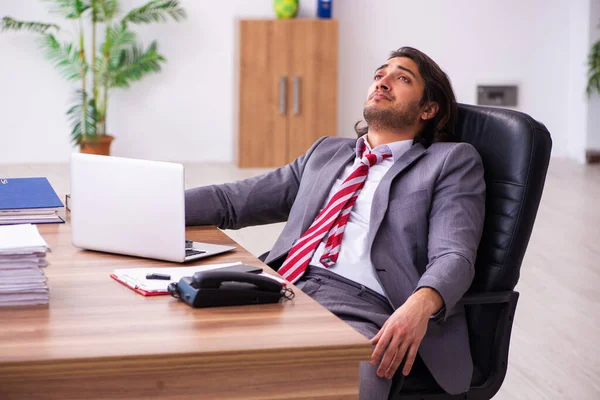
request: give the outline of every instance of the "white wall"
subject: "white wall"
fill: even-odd
[[[564,106],[567,95],[566,77],[568,73],[568,12],[567,1],[526,0],[492,0],[472,1],[468,0],[413,2],[344,0],[335,10],[341,24],[341,83],[355,81],[340,98],[340,126],[361,115],[363,97],[374,69],[394,49],[403,45],[409,45],[421,49],[433,58],[450,76],[459,102],[475,104],[477,84],[499,84],[510,83],[519,85],[518,109],[526,112],[544,123],[553,135],[555,155],[564,155],[568,126]]]
[[[385,60],[390,51],[406,44],[419,48],[434,58],[450,76],[460,102],[475,103],[477,84],[515,83],[519,85],[519,108],[546,124],[554,139],[554,155],[567,155],[572,127],[567,101],[572,96],[569,74],[573,72],[569,58],[572,24],[589,23],[589,16],[571,14],[569,0],[467,0],[415,2],[392,0],[335,0],[334,15],[340,21],[339,78],[339,135],[353,136],[352,123],[361,118],[364,99],[374,68]],[[272,17],[272,0],[233,0],[217,2],[182,0],[189,16],[185,22],[135,27],[145,43],[157,38],[161,50],[168,60],[160,74],[148,77],[127,90],[114,92],[109,107],[109,131],[115,134],[114,154],[142,158],[183,161],[233,161],[235,152],[236,114],[235,83],[236,17]],[[72,149],[68,139],[69,128],[64,116],[72,90],[43,58],[36,47],[33,34],[0,33],[0,163],[66,161]],[[45,4],[37,0],[2,2],[0,16],[9,15],[19,19],[49,20]],[[302,15],[314,15],[316,0],[301,0]],[[144,3],[137,0],[122,0],[125,9]]]
[[[587,74],[586,61],[589,48],[589,33],[590,29],[589,18],[590,0],[576,0],[571,3],[569,11],[569,50],[567,59],[569,68],[568,79],[568,94],[566,103],[569,126],[569,134],[567,142],[567,156],[580,162],[585,162],[585,152],[587,141],[588,119],[588,99],[585,92],[587,81]]]
[[[236,19],[244,17],[267,18],[274,16],[271,0],[241,0],[213,1],[181,0],[189,16],[184,22],[132,26],[146,46],[154,39],[158,40],[160,51],[168,61],[161,72],[134,83],[129,90],[115,90],[109,100],[108,131],[117,137],[113,145],[113,155],[164,160],[191,161],[232,161],[234,152],[235,106],[234,68]],[[38,49],[35,33],[0,32],[0,163],[66,162],[73,149],[69,141],[70,128],[65,117],[71,97],[77,86],[62,79]],[[70,30],[71,38],[75,31],[70,23],[48,13],[48,4],[38,0],[1,1],[0,17],[10,16],[16,19],[56,22]],[[316,1],[301,5],[300,16],[314,16]],[[120,0],[124,11],[143,4],[144,0]]]
[[[48,161],[66,161],[72,149],[67,140],[69,130],[64,116],[71,93],[68,86],[44,59],[38,49],[38,43],[34,34],[11,34],[0,31],[0,163]],[[0,17],[10,16],[16,19],[21,19],[57,22],[61,20],[49,16],[42,4],[33,0],[14,2],[2,2],[0,9]]]

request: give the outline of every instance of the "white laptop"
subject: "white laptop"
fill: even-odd
[[[181,164],[74,153],[71,158],[71,197],[70,201],[72,240],[73,245],[85,249],[178,262],[184,262],[198,259],[233,250],[235,247],[186,241],[185,230],[184,168]]]

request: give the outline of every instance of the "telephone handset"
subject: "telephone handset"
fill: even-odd
[[[196,272],[193,277],[184,277],[176,284],[169,285],[169,291],[173,297],[178,298],[193,307],[210,307],[254,304],[275,303],[282,297],[293,298],[293,292],[280,282],[270,278],[252,273],[218,269],[206,271]]]
[[[252,273],[214,270],[215,271],[208,271],[196,272],[192,278],[191,285],[196,288],[231,290],[241,289],[246,287],[250,290],[259,290],[269,292],[274,292],[279,293],[282,288],[282,283],[274,280],[270,278]],[[255,287],[250,287],[250,285]]]

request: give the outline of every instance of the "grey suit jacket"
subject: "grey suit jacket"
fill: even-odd
[[[440,318],[430,321],[427,332],[419,348],[419,353],[440,386],[449,393],[460,393],[468,390],[473,370],[464,309],[455,305],[468,289],[474,276],[474,265],[484,220],[485,187],[482,162],[476,150],[467,143],[434,143],[428,149],[417,143],[397,160],[381,181],[374,195],[368,238],[371,250],[371,259],[380,282],[393,307],[400,307],[413,292],[422,287],[433,287],[443,298],[445,307]],[[288,221],[266,260],[268,264],[285,257],[292,245],[310,225],[322,207],[335,180],[345,166],[354,160],[356,139],[325,137],[319,140],[303,155],[290,164],[260,176],[237,182],[188,190],[185,197],[186,225],[215,225],[223,229],[238,229],[246,226]]]

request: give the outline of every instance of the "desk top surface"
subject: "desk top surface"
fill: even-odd
[[[103,358],[172,357],[179,355],[198,355],[270,353],[291,353],[305,349],[313,351],[344,351],[367,359],[371,346],[365,338],[296,288],[294,300],[276,304],[198,309],[194,309],[169,296],[144,297],[110,278],[109,274],[116,268],[155,267],[180,267],[180,264],[81,250],[71,245],[70,224],[62,224],[39,225],[39,230],[52,249],[47,257],[50,265],[46,270],[50,291],[50,306],[0,308],[0,365],[77,361]],[[214,227],[188,227],[186,237],[190,240],[237,246],[237,251],[186,264],[188,266],[239,261],[271,270],[226,235]]]

